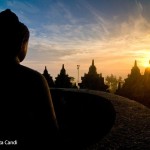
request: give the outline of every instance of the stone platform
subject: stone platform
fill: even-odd
[[[150,109],[132,100],[123,97],[108,93],[99,91],[86,90],[70,89],[56,89],[58,90],[51,89],[52,97],[55,102],[55,107],[58,112],[57,116],[58,116],[61,125],[62,131],[68,134],[64,134],[65,138],[66,138],[66,142],[71,143],[68,148],[72,149],[77,145],[78,149],[91,150],[146,150],[150,149]],[[61,99],[61,103],[56,105],[56,101],[60,101]],[[64,118],[60,116],[63,111]],[[66,109],[65,111],[63,110],[60,111],[60,108]],[[67,105],[67,109],[63,106]],[[82,110],[86,110],[83,113]],[[91,119],[95,116],[93,120]],[[95,98],[95,102],[93,101]],[[59,111],[61,112],[59,115]],[[106,120],[103,118],[107,118]]]

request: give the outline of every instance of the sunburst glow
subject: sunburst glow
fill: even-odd
[[[149,61],[150,60],[146,60],[142,62],[142,66],[146,68],[150,66]]]
[[[145,68],[150,66],[150,51],[143,51],[140,57],[142,57],[138,59],[140,59],[140,65]]]
[[[57,1],[44,0],[44,3],[39,0],[35,2],[22,0],[23,1],[15,0],[0,0],[0,11],[9,8],[18,15],[20,21],[27,25],[30,31],[30,36],[28,52],[26,57],[22,64],[32,68],[42,73],[46,65],[50,74],[54,77],[56,77],[60,70],[62,64],[64,64],[68,74],[73,77],[77,78],[77,71],[76,66],[80,64],[80,76],[83,76],[87,72],[93,58],[95,60],[95,64],[97,68],[97,72],[101,73],[105,76],[112,73],[118,76],[126,77],[133,65],[136,59],[139,67],[139,68],[143,70],[149,65],[150,55],[150,1],[144,0],[137,0],[133,1],[129,0],[121,1],[121,3],[117,1],[83,0],[69,1],[65,0]]]
[[[145,68],[146,68],[150,65],[146,62],[143,62],[142,66]]]

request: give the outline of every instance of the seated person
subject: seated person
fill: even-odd
[[[26,56],[29,36],[29,31],[27,27],[22,23],[19,20],[15,13],[8,9],[0,12],[0,60],[1,66],[0,85],[1,89],[0,100],[0,140],[2,141],[8,140],[17,142],[17,146],[22,146],[21,150],[22,149],[26,149],[40,147],[46,147],[46,148],[55,146],[56,139],[58,131],[58,127],[54,109],[48,85],[44,77],[38,72],[34,70],[24,66],[19,63],[24,60],[25,56]]]

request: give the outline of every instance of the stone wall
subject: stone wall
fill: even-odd
[[[98,136],[98,134],[101,134],[100,131],[95,134],[96,136],[91,135],[93,136],[90,140],[94,137],[96,137],[96,141],[95,139],[89,144],[87,148],[84,147],[85,149],[90,150],[94,149],[95,150],[103,149],[106,150],[110,149],[114,150],[121,149],[132,149],[137,150],[150,149],[150,109],[141,104],[137,102],[117,95],[99,91],[86,90],[68,89],[58,89],[63,93],[68,92],[73,93],[71,92],[75,93],[74,97],[79,93],[83,94],[83,93],[89,96],[89,94],[92,95],[100,97],[98,101],[105,101],[110,102],[110,107],[112,103],[111,111],[115,114],[106,117],[109,118],[105,123],[112,117],[114,117],[111,121],[111,126],[109,132],[105,132],[105,136],[103,133],[103,136]],[[84,100],[83,104],[87,103],[87,101],[76,97],[74,100],[80,105],[80,101]],[[98,116],[103,112],[97,112],[95,120],[96,118],[98,122],[101,122],[101,120]],[[96,109],[101,108],[98,110],[101,110],[103,104],[101,103],[98,107],[95,107]],[[103,126],[96,126],[96,127],[98,131],[98,127],[103,128],[105,127]],[[70,130],[76,130],[76,125],[75,127]],[[54,90],[52,88],[51,92],[53,93]],[[74,120],[78,121],[78,117]],[[80,131],[78,135],[80,138]],[[87,140],[85,137],[85,144]],[[91,127],[93,128],[96,123]],[[92,102],[93,101],[91,97],[90,97]],[[69,98],[70,102],[72,99]],[[68,110],[68,114],[69,112],[71,110]],[[91,111],[90,109],[87,110]],[[78,139],[73,139],[76,140]]]

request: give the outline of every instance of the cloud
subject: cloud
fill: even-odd
[[[4,2],[3,1],[3,6],[0,6],[1,7],[3,7],[3,9],[9,8],[10,9],[15,13],[16,13],[19,18],[19,20],[27,25],[32,26],[36,21],[34,17],[32,16],[36,16],[34,15],[39,14],[39,8],[31,2],[15,0],[8,0]]]
[[[12,1],[7,1],[7,6],[11,8],[16,10],[20,10],[24,12],[33,13],[31,14],[36,13],[38,12],[37,6],[36,8],[33,4],[32,4],[28,2],[23,1],[19,1],[16,0]]]
[[[137,9],[140,14],[143,12],[143,7],[141,3],[141,2],[136,0],[135,2],[136,2]]]
[[[63,11],[64,17],[70,21],[70,23],[75,24],[77,23],[77,19],[76,21],[75,16],[74,18],[71,12],[72,11],[69,11],[65,5],[59,1],[57,4],[58,4],[58,7],[61,8],[59,9]]]
[[[71,24],[59,25],[55,24],[49,25],[44,25],[43,27],[46,33],[39,37],[34,32],[31,40],[32,40],[30,48],[40,54],[38,58],[45,55],[47,56],[43,59],[47,59],[46,57],[57,60],[61,59],[64,60],[69,58],[72,59],[81,58],[85,59],[84,56],[86,57],[91,55],[91,53],[97,55],[104,55],[104,58],[108,53],[113,54],[118,54],[118,50],[124,56],[126,51],[130,51],[137,50],[145,48],[149,48],[149,36],[148,32],[150,28],[149,23],[143,16],[129,16],[128,20],[126,20],[118,24],[112,23],[115,25],[110,28],[110,26],[108,23],[109,32],[109,36],[103,34],[99,28],[99,24],[93,23],[85,25],[69,25]]]
[[[44,64],[50,64],[49,68],[50,68],[56,73],[60,68],[63,63],[68,65],[70,73],[74,73],[74,69],[79,62],[81,66],[81,74],[87,71],[92,59],[95,59],[95,64],[96,62],[98,72],[101,72],[105,74],[112,73],[116,73],[122,76],[129,73],[135,59],[137,59],[141,68],[143,61],[148,60],[149,53],[150,47],[150,22],[144,15],[143,13],[145,6],[138,1],[136,1],[135,6],[132,11],[132,13],[128,13],[128,15],[123,18],[114,16],[110,21],[102,12],[96,10],[90,6],[86,5],[86,8],[90,13],[93,17],[92,21],[88,20],[85,24],[81,22],[74,17],[65,6],[60,3],[56,5],[50,13],[60,18],[61,16],[59,9],[55,14],[56,9],[55,8],[62,8],[61,11],[64,12],[66,20],[67,18],[71,21],[65,23],[49,22],[43,24],[40,29],[36,28],[35,29],[31,28],[31,35],[29,49],[29,53],[26,62],[30,62],[32,60],[39,63],[36,64],[39,66],[41,61],[41,66],[44,66]],[[58,69],[54,71],[54,67]]]

